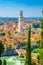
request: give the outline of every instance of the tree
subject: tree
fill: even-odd
[[[43,65],[43,19],[41,19],[40,27],[41,31],[40,42],[40,65]]]
[[[10,50],[14,49],[12,47],[12,45],[9,45],[8,49]]]
[[[1,55],[4,50],[4,43],[3,45],[2,41],[0,41],[0,58],[1,56]]]
[[[43,14],[43,9],[42,11],[42,16]]]
[[[28,37],[26,49],[26,56],[25,65],[31,65],[31,38],[30,40],[31,36],[31,26],[29,26]]]
[[[0,58],[0,65],[2,65],[2,60]]]
[[[11,35],[10,31],[8,31],[8,34]]]
[[[3,59],[3,65],[6,65],[6,61],[7,60]]]
[[[8,46],[6,51],[9,51],[13,49],[11,45]]]
[[[2,33],[2,36],[5,36],[5,33]]]
[[[3,36],[5,36],[5,33],[1,33],[0,35]]]

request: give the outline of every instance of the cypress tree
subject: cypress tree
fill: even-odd
[[[1,55],[4,50],[4,46],[1,40],[0,42],[0,58],[1,56]]]
[[[40,65],[43,65],[43,19],[41,19],[40,28],[41,32],[40,39]]]
[[[31,26],[29,26],[28,37],[26,48],[26,56],[25,65],[31,65],[31,38],[30,40],[31,36]]]
[[[4,44],[3,46],[2,41],[0,41],[0,59],[1,57],[1,55],[4,50]],[[2,65],[2,60],[1,58],[0,61],[0,65]]]

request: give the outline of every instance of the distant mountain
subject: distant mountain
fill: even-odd
[[[0,17],[0,20],[8,20],[17,21],[19,19],[16,17],[11,17],[13,18],[7,17]],[[24,20],[39,20],[43,18],[43,17],[24,17]]]
[[[43,18],[43,17],[28,17],[29,20],[39,20]]]

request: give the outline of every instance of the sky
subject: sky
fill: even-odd
[[[20,10],[23,10],[23,16],[26,17],[41,17],[42,15],[42,13],[41,13],[43,9],[43,0],[0,0],[0,17],[18,17],[19,15]]]

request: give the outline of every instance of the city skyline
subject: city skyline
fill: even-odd
[[[19,15],[19,11],[22,10],[23,10],[24,17],[41,17],[42,16],[41,12],[43,9],[43,0],[37,0],[39,1],[35,0],[0,0],[0,17],[18,17]]]

